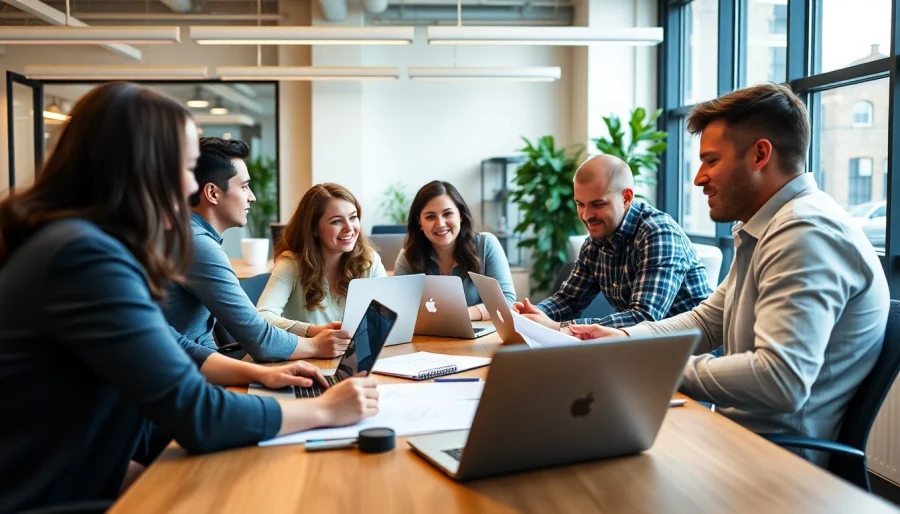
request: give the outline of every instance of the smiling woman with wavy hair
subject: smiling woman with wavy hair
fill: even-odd
[[[276,264],[271,277],[257,305],[260,312],[271,324],[305,337],[311,325],[326,325],[342,320],[349,281],[358,278],[383,277],[387,275],[378,254],[360,230],[361,206],[349,190],[337,184],[325,183],[316,185],[307,191],[275,247]]]

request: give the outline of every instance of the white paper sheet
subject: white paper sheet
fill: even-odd
[[[512,315],[515,329],[523,338],[530,348],[534,348],[569,345],[576,343],[582,343],[583,341],[563,333],[559,331],[553,330],[512,311]]]
[[[387,427],[393,429],[398,437],[454,430],[470,429],[485,382],[480,382],[445,383],[390,384],[378,386],[379,394],[379,413],[354,425],[346,427],[316,429],[275,438],[267,441],[260,442],[259,446],[269,446],[291,444],[300,444],[313,439],[336,439],[357,437],[360,430],[373,427]],[[252,387],[248,393],[274,396],[270,392]]]

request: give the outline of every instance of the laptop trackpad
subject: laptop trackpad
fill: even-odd
[[[322,369],[321,371],[324,377],[325,375],[326,377],[335,375],[336,371],[336,367],[331,369]]]

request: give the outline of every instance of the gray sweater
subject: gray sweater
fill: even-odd
[[[122,244],[88,221],[72,219],[54,222],[36,232],[0,269],[0,389],[7,392],[0,404],[0,460],[0,512],[10,512],[54,503],[115,497],[132,454],[151,420],[189,451],[199,453],[252,444],[273,437],[281,426],[281,411],[274,399],[233,393],[209,384],[182,348],[150,294],[143,268]]]
[[[499,241],[492,233],[476,233],[476,248],[482,264],[477,273],[491,277],[497,280],[508,304],[512,305],[516,300],[516,295],[508,262],[506,255]],[[461,271],[458,265],[453,268],[452,273],[462,279],[463,287],[467,303],[469,307],[483,303],[474,284],[469,276]],[[410,265],[405,256],[405,252],[401,251],[396,260],[394,272],[395,276],[405,275],[413,273]],[[426,275],[440,275],[440,270],[433,252],[429,269],[425,270]]]

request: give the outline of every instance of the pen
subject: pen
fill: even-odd
[[[356,444],[357,440],[356,438],[351,438],[349,439],[333,439],[329,440],[325,439],[314,440],[310,440],[305,443],[305,447],[306,451],[313,451],[337,449],[351,448]]]
[[[459,377],[457,378],[437,378],[433,381],[438,382],[476,382],[482,379],[475,377]]]

